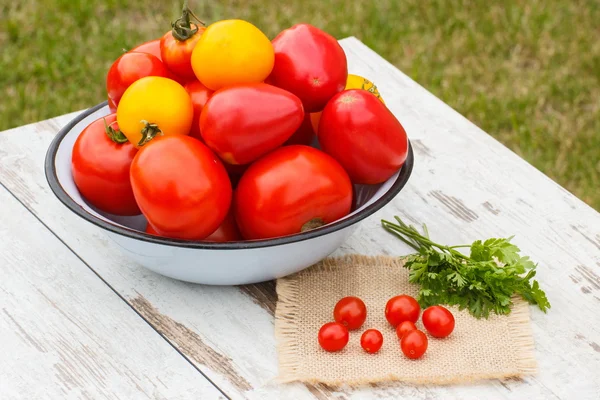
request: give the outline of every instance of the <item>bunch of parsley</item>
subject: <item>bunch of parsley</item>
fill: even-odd
[[[540,288],[538,282],[532,279],[536,273],[536,266],[530,259],[519,255],[520,249],[509,241],[513,238],[489,239],[483,242],[479,240],[468,246],[444,246],[431,241],[424,224],[424,236],[412,226],[405,223],[399,218],[395,217],[397,223],[381,220],[384,228],[419,252],[408,256],[404,266],[409,269],[409,282],[419,284],[420,288],[417,300],[423,308],[439,304],[456,305],[461,309],[468,309],[471,314],[478,318],[487,318],[490,312],[503,315],[511,312],[511,297],[516,294],[521,296],[531,304],[536,304],[544,313],[551,306],[544,292]],[[467,256],[455,249],[469,247],[471,255]]]

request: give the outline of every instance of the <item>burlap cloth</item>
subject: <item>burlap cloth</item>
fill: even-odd
[[[534,345],[530,324],[528,303],[516,298],[512,312],[507,316],[490,315],[489,319],[476,319],[465,310],[449,307],[455,317],[456,323],[454,332],[446,339],[435,339],[428,335],[430,345],[422,359],[410,360],[403,355],[394,330],[385,319],[384,308],[389,298],[401,294],[417,295],[417,286],[408,283],[408,272],[399,258],[350,255],[340,258],[329,258],[310,268],[277,281],[278,304],[276,308],[275,331],[279,361],[279,382],[297,381],[335,385],[342,384],[356,385],[389,381],[400,381],[418,384],[447,384],[484,379],[516,377],[536,372]],[[361,297],[367,306],[367,320],[360,330],[350,332],[350,342],[340,353],[328,353],[320,348],[317,338],[320,327],[325,323],[333,320],[333,307],[339,299],[350,295]],[[384,335],[384,343],[379,353],[370,356],[360,348],[360,336],[367,328],[377,328]],[[420,318],[416,326],[425,332]]]

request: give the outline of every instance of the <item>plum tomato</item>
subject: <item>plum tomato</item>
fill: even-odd
[[[428,346],[428,340],[426,335],[422,331],[418,330],[413,330],[406,333],[402,338],[400,342],[402,352],[406,355],[405,356],[411,359],[417,359],[421,357],[426,351]]]
[[[203,240],[216,230],[223,222],[231,205],[232,190],[228,175],[220,160],[201,141],[188,136],[179,135],[158,137],[139,150],[131,165],[130,178],[135,198],[142,212],[150,224],[160,236],[190,240]]]
[[[185,85],[184,87],[190,96],[194,109],[192,126],[189,135],[203,141],[200,132],[200,116],[203,108],[212,94],[213,92],[197,80],[193,80]]]
[[[243,237],[247,239],[263,239],[289,235],[330,223],[344,217],[350,212],[352,201],[352,185],[346,172],[334,159],[317,149],[301,145],[292,145],[279,148],[251,164],[239,181],[234,197],[234,209],[237,222]]]
[[[447,308],[440,306],[429,306],[423,313],[422,318],[423,324],[426,329],[433,337],[442,338],[449,336],[455,328],[455,320],[453,315]]]
[[[156,136],[189,135],[193,118],[193,105],[190,96],[183,86],[171,79],[160,77],[145,77],[134,82],[125,92],[117,108],[117,120],[122,131],[129,141],[137,147],[141,147]]]
[[[274,86],[262,83],[234,85],[217,91],[213,94],[204,107],[200,119],[200,131],[204,141],[221,159],[230,164],[248,164],[278,147],[288,140],[301,125],[304,115],[301,102],[295,95]]]
[[[160,48],[162,59],[167,68],[186,81],[195,80],[195,76],[191,61],[192,53],[206,28],[202,26],[203,24],[191,11],[187,6],[187,1],[183,8],[181,17],[172,24],[172,29],[164,34],[160,41]],[[190,22],[194,19],[195,23]]]
[[[169,72],[160,60],[151,54],[136,52],[129,52],[122,55],[113,63],[108,72],[106,82],[106,87],[109,99],[114,106],[118,106],[122,96],[128,87],[133,83],[141,78],[151,76],[169,77]]]
[[[208,26],[200,38],[192,53],[191,61],[193,70],[197,78],[208,88],[212,90],[217,90],[223,87],[238,84],[263,82],[272,71],[274,60],[273,46],[265,34],[249,22],[237,19],[216,21]]]
[[[323,325],[318,332],[318,342],[323,349],[329,352],[336,352],[342,350],[347,344],[349,340],[349,333],[347,328],[342,324],[335,322],[330,322]]]
[[[413,297],[406,295],[400,295],[391,298],[388,301],[385,308],[385,316],[388,322],[394,327],[396,327],[404,321],[409,321],[416,323],[419,317],[421,309],[417,301]]]
[[[321,111],[333,96],[344,89],[348,74],[346,55],[336,39],[327,33],[309,24],[297,24],[283,31],[272,40],[275,56],[275,62],[269,81],[275,85],[291,92],[301,99],[307,113]]]
[[[406,320],[397,325],[396,330],[396,334],[399,339],[400,339],[408,332],[417,329],[415,324],[412,321]]]
[[[140,214],[140,210],[134,197],[129,177],[129,172],[132,161],[137,153],[136,149],[119,130],[114,113],[98,119],[89,124],[79,135],[73,146],[71,165],[74,182],[82,196],[95,207],[105,212],[115,215],[131,216]]]
[[[145,53],[153,55],[162,61],[161,51],[160,46],[160,39],[157,39],[145,42],[137,46],[130,50],[130,52],[136,52]]]
[[[385,105],[369,92],[361,89],[350,89],[342,92],[333,97],[323,111],[318,128],[318,138],[322,149],[336,159],[346,170],[355,184],[377,184],[383,182],[389,178],[401,168],[405,161],[408,153],[408,140],[407,135],[402,125]]]
[[[360,298],[353,296],[349,296],[341,299],[335,305],[333,313],[335,321],[341,323],[349,329],[347,330],[354,330],[360,328],[366,320],[367,314],[366,304]]]
[[[379,330],[375,329],[368,329],[362,333],[360,341],[361,346],[367,353],[372,354],[377,353],[383,345],[383,336]]]

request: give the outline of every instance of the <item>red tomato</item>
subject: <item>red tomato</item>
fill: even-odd
[[[417,301],[413,297],[406,295],[400,295],[392,298],[387,302],[385,310],[385,316],[389,323],[394,327],[398,326],[401,322],[406,321],[417,322],[420,314],[420,307]]]
[[[192,52],[205,29],[205,27],[190,22],[192,17],[199,23],[203,24],[191,11],[187,6],[186,2],[182,11],[182,16],[172,24],[173,29],[167,32],[160,40],[160,50],[163,61],[167,67],[177,75],[187,81],[197,79],[192,68],[191,59]]]
[[[404,335],[401,340],[401,350],[408,358],[413,359],[417,359],[421,357],[426,351],[428,346],[428,340],[426,335],[422,331],[418,330],[413,330]]]
[[[138,52],[145,53],[153,55],[162,61],[160,46],[160,39],[156,39],[141,44],[130,50],[130,52]]]
[[[383,342],[383,336],[379,330],[373,329],[367,329],[361,336],[361,347],[368,353],[373,354],[378,352],[382,346]]]
[[[330,322],[323,325],[320,329],[318,335],[318,342],[323,349],[329,352],[334,352],[342,350],[345,347],[349,340],[349,332],[345,326],[336,322]]]
[[[91,204],[101,210],[110,214],[130,216],[140,214],[140,210],[135,200],[129,178],[129,169],[137,150],[119,130],[114,113],[105,117],[95,120],[82,131],[75,142],[72,153],[72,172],[74,181],[82,196]]]
[[[246,164],[255,160],[282,145],[301,125],[304,115],[301,102],[296,96],[282,89],[263,83],[252,83],[232,86],[216,91],[207,102],[203,109],[200,120],[200,129],[202,137],[207,145],[218,154],[221,159],[230,164]]]
[[[455,326],[455,320],[453,314],[447,309],[441,306],[431,306],[424,311],[422,318],[423,324],[428,332],[433,336],[439,338],[444,338],[451,334]]]
[[[232,190],[227,172],[216,156],[201,142],[186,135],[159,136],[141,148],[131,164],[130,177],[135,197],[143,214],[159,235],[174,238],[193,240],[202,240],[215,231],[224,220],[231,204]]]
[[[367,313],[366,305],[360,298],[352,296],[341,298],[334,307],[334,311],[333,313],[335,321],[341,323],[350,330],[354,330],[361,327],[366,319]]]
[[[305,114],[303,121],[299,128],[296,131],[284,144],[285,145],[301,144],[302,145],[311,145],[315,136],[315,133],[311,121],[311,114]]]
[[[268,80],[277,86],[287,90],[299,97],[302,101],[306,112],[314,112],[322,110],[331,97],[345,88],[348,74],[346,56],[342,48],[334,37],[309,24],[299,24],[283,31],[272,41],[275,53],[275,61],[273,70]]]
[[[319,142],[323,150],[335,158],[348,172],[353,182],[361,184],[376,184],[385,181],[401,168],[406,159],[408,150],[408,140],[405,130],[397,119],[381,101],[369,92],[361,89],[350,89],[342,92],[332,98],[323,111],[319,124],[318,131]]]
[[[205,242],[226,242],[237,241],[242,240],[241,236],[237,227],[233,214],[230,211],[225,218],[225,219],[217,229],[217,230],[207,237],[201,241]],[[146,233],[154,235],[160,236],[153,227],[149,224],[147,224],[146,229]]]
[[[150,54],[130,52],[124,54],[114,62],[108,72],[106,84],[108,95],[114,105],[118,106],[120,99],[127,88],[133,83],[143,77],[151,76],[170,77],[170,73],[159,59]]]
[[[396,330],[397,337],[400,339],[407,333],[410,331],[415,330],[417,329],[414,323],[408,320],[406,320],[397,325]]]
[[[200,116],[203,108],[212,94],[214,92],[209,89],[205,87],[202,83],[197,80],[195,80],[188,83],[184,86],[186,90],[189,94],[193,104],[194,110],[194,114],[192,126],[190,133],[190,136],[194,137],[200,140],[203,140],[200,133]]]
[[[235,193],[234,202],[236,220],[243,237],[247,239],[257,239],[279,237],[293,234],[335,221],[347,215],[350,211],[352,200],[352,185],[345,171],[335,160],[319,150],[306,146],[294,145],[282,147],[265,156],[252,164],[241,178]]]

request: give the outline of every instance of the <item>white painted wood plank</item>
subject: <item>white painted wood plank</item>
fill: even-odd
[[[4,188],[0,186],[0,304],[0,397],[4,399],[37,399],[46,398],[161,399],[224,398],[221,393],[114,293],[65,246]]]
[[[118,248],[96,228],[72,215],[53,198],[43,176],[42,160],[52,135],[70,118],[59,118],[0,134],[0,179],[31,209],[114,287],[127,298],[218,384],[234,397],[263,398],[292,398],[336,396],[342,398],[440,398],[453,399],[518,398],[569,398],[573,392],[580,398],[594,398],[600,389],[597,371],[600,366],[600,335],[597,324],[591,324],[589,318],[600,312],[600,215],[564,190],[393,67],[354,38],[341,41],[349,56],[350,71],[374,80],[390,108],[405,126],[416,150],[415,171],[408,185],[392,203],[366,221],[339,252],[406,254],[409,250],[379,227],[379,218],[397,214],[418,222],[427,222],[434,238],[450,243],[466,242],[485,237],[518,234],[514,241],[540,264],[538,276],[554,307],[547,316],[532,310],[540,374],[524,381],[492,382],[446,387],[416,387],[394,384],[389,387],[350,389],[317,388],[298,385],[279,386],[270,384],[277,370],[274,346],[271,291],[265,296],[255,287],[245,288],[256,297],[262,297],[259,306],[236,288],[218,288],[187,284],[163,278],[130,263],[118,253]]]

